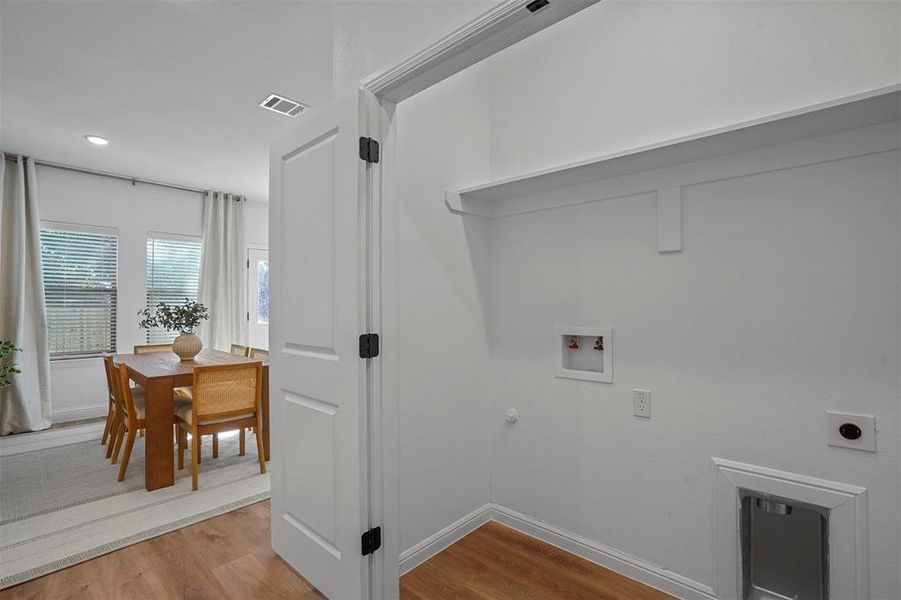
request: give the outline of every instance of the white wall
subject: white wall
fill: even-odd
[[[145,306],[145,263],[146,241],[149,232],[195,236],[199,239],[201,234],[202,200],[199,194],[140,184],[133,186],[128,182],[38,166],[38,182],[40,197],[40,215],[42,220],[117,228],[119,240],[117,346],[122,351],[129,351],[134,345],[146,342],[138,325],[137,311]],[[100,358],[52,361],[51,368],[53,418],[55,422],[92,417],[107,413],[106,384]],[[246,242],[268,246],[268,205],[249,201],[246,208]]]
[[[901,82],[897,3],[627,2],[607,0],[398,106],[400,255],[401,328],[400,405],[402,549],[407,549],[489,499],[631,554],[709,586],[714,582],[712,455],[863,485],[870,489],[872,597],[898,597],[899,400],[901,244],[897,153],[689,188],[685,198],[685,251],[672,256],[656,253],[654,197],[637,196],[486,223],[451,215],[442,207],[443,191],[571,162]],[[616,345],[613,386],[554,379],[551,331],[558,324],[613,326]],[[823,417],[827,407],[873,413],[880,423],[880,452],[874,455],[828,448]],[[488,412],[491,453],[480,457],[483,407],[462,403],[459,380],[476,382],[492,396]],[[653,390],[653,419],[640,422],[630,415],[633,386]],[[484,122],[487,94],[490,155],[461,132]],[[462,502],[459,484],[484,482],[484,461],[490,457],[489,483]],[[504,424],[503,411],[517,406],[523,420],[512,429]],[[440,145],[423,132],[442,132]],[[460,109],[472,116],[461,125]],[[481,361],[486,342],[490,362]]]
[[[897,83],[901,79],[900,2],[714,1],[659,1],[605,0],[491,58],[492,178],[501,178],[717,128]]]
[[[712,455],[863,486],[869,489],[871,568],[874,598],[897,597],[898,449],[897,437],[898,381],[899,153],[895,153],[687,187],[683,196],[684,251],[678,254],[657,254],[655,195],[646,194],[492,221],[490,253],[481,260],[490,263],[493,367],[504,383],[492,406],[492,501],[603,543],[709,586],[715,581]],[[614,383],[610,385],[555,379],[553,329],[557,325],[597,325],[614,327]],[[879,451],[875,455],[826,446],[827,409],[877,415]],[[652,420],[632,417],[632,388],[652,390]],[[504,410],[516,406],[522,420],[512,428],[504,425]]]
[[[397,399],[399,416],[401,546],[403,550],[488,502],[489,444],[488,434],[489,384],[484,366],[488,360],[487,333],[469,244],[479,247],[479,231],[466,230],[462,221],[450,218],[440,200],[446,185],[461,186],[488,177],[488,97],[484,69],[477,66],[402,103],[397,114],[397,163],[404,171],[397,188],[398,255],[397,324]]]

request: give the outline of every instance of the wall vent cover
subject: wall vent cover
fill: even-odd
[[[271,94],[260,103],[259,106],[268,110],[291,117],[297,117],[304,111],[310,107],[308,106],[276,94]]]

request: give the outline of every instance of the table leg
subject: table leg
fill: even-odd
[[[270,415],[269,392],[269,371],[268,367],[263,370],[263,377],[261,397],[262,411],[262,431],[261,431],[264,449],[264,457],[266,461],[270,460]]]
[[[173,394],[173,378],[148,379],[145,388],[146,392],[145,401],[146,421],[145,450],[145,486],[148,491],[174,485],[173,418],[174,409]]]

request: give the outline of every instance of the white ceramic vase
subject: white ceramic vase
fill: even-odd
[[[182,333],[175,338],[172,345],[173,352],[179,356],[182,361],[193,360],[196,355],[202,350],[202,343],[199,337],[193,333]]]

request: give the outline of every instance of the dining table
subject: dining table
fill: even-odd
[[[145,488],[150,491],[174,485],[175,476],[174,461],[174,388],[193,385],[193,368],[199,366],[263,362],[262,401],[262,434],[264,457],[268,461],[270,457],[269,436],[269,358],[252,358],[213,349],[204,349],[192,360],[182,360],[173,351],[138,354],[117,354],[112,357],[115,365],[125,365],[129,378],[145,389]]]

